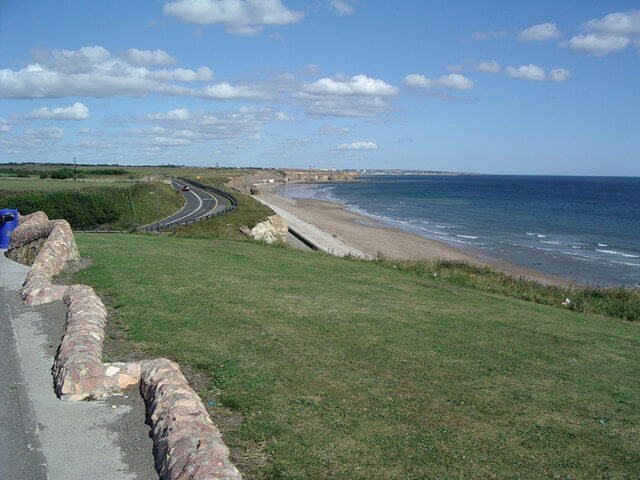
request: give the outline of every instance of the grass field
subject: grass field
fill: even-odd
[[[124,188],[131,187],[132,182],[90,182],[59,180],[22,179],[11,180],[0,180],[0,190],[8,192],[43,191],[57,191],[75,189],[102,187],[113,187]]]
[[[38,211],[43,211],[52,219],[65,218],[74,229],[92,229],[98,227],[109,229],[124,230],[134,229],[142,225],[148,224],[172,214],[179,210],[184,204],[183,194],[163,183],[144,183],[110,184],[106,187],[95,186],[75,189],[75,182],[60,182],[71,187],[67,189],[21,192],[13,192],[17,195],[0,196],[0,208],[16,208],[24,215]],[[113,185],[124,185],[129,188],[114,188]]]
[[[186,368],[204,400],[214,402],[209,413],[220,424],[235,461],[247,479],[636,479],[640,470],[640,330],[635,323],[569,311],[446,284],[438,277],[416,275],[410,271],[244,242],[130,235],[77,235],[81,253],[94,259],[90,269],[77,273],[75,280],[93,285],[118,314],[109,324],[108,360],[138,355],[137,351],[174,358]]]

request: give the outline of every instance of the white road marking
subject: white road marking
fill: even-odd
[[[201,198],[194,192],[190,190],[186,193],[190,193],[194,195],[197,199],[199,203],[198,207],[196,209],[189,213],[177,219],[172,220],[170,223],[176,223],[185,218],[191,215],[195,212],[196,212],[202,207],[203,203]]]

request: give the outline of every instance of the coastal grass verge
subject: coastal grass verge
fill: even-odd
[[[384,267],[408,272],[421,277],[434,277],[433,280],[457,286],[495,293],[536,303],[554,306],[586,313],[603,315],[630,321],[640,321],[640,290],[621,286],[584,286],[577,284],[564,287],[555,285],[544,285],[533,279],[499,272],[488,266],[481,266],[459,261],[414,261],[392,260],[380,257],[373,261]],[[571,302],[562,304],[568,298]]]
[[[14,180],[4,179],[0,179],[0,191],[3,192],[2,197],[32,191],[54,191],[77,190],[91,188],[105,187],[118,188],[126,188],[131,187],[132,182],[102,182],[98,181],[92,182],[85,181],[59,180],[27,179],[20,178]]]
[[[66,218],[74,229],[91,229],[99,227],[107,229],[126,230],[133,229],[156,220],[158,215],[163,218],[179,210],[184,203],[183,196],[177,191],[163,183],[125,184],[128,188],[106,187],[90,187],[78,189],[29,192],[11,196],[0,198],[0,208],[17,208],[23,216],[38,211],[44,211],[50,219]]]
[[[174,359],[199,379],[198,389],[246,479],[343,479],[634,478],[640,470],[640,365],[637,361],[640,330],[633,324],[529,302],[483,290],[439,281],[440,275],[418,275],[406,269],[217,238],[202,239],[132,235],[79,235],[75,236],[82,254],[94,260],[88,269],[75,273],[75,281],[94,286],[116,314],[108,326],[108,338],[122,338],[133,351]],[[127,359],[107,346],[108,361]]]

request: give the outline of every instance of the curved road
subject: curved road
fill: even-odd
[[[186,202],[183,208],[175,214],[160,220],[159,225],[155,222],[144,227],[147,230],[156,230],[165,228],[188,222],[196,221],[208,215],[215,213],[224,209],[230,205],[229,200],[222,196],[206,190],[190,185],[183,181],[173,180],[172,183],[173,188],[180,190],[186,185],[189,185],[191,191],[183,191]]]

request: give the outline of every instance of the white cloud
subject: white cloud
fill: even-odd
[[[532,26],[522,31],[518,35],[518,39],[523,42],[527,42],[542,41],[557,38],[561,35],[555,23],[544,23]]]
[[[386,97],[354,96],[330,95],[321,95],[311,94],[304,92],[297,92],[292,95],[297,103],[305,106],[308,114],[322,116],[359,117],[373,117],[391,112],[391,107]]]
[[[289,10],[281,4],[281,0],[178,0],[164,4],[163,12],[183,22],[202,25],[219,23],[224,24],[228,32],[233,34],[252,35],[261,32],[265,26],[290,24],[299,22],[303,17],[303,13]]]
[[[355,13],[355,9],[353,3],[357,0],[327,0],[331,6],[338,14],[343,15],[349,15]]]
[[[464,67],[462,65],[458,64],[456,65],[450,65],[445,67],[447,71],[458,72],[459,72],[463,71]]]
[[[195,71],[183,69],[167,70],[151,70],[145,67],[135,66],[121,59],[113,58],[107,50],[100,46],[84,47],[76,51],[64,50],[37,50],[32,52],[36,61],[19,70],[0,69],[0,97],[9,98],[53,98],[69,96],[92,97],[105,97],[117,95],[132,96],[143,96],[153,92],[177,95],[196,96],[195,91],[174,85],[170,82],[206,81],[212,77],[211,70],[204,66]]]
[[[496,74],[501,72],[501,68],[499,64],[495,60],[488,62],[482,62],[473,66],[473,69],[479,71],[486,73]]]
[[[544,81],[546,78],[546,74],[543,68],[532,64],[528,65],[525,65],[518,67],[509,66],[505,68],[505,72],[509,77],[519,79],[525,80]]]
[[[213,77],[212,71],[207,67],[202,66],[196,71],[179,68],[171,70],[164,69],[160,70],[156,70],[149,73],[149,78],[164,82],[201,82],[210,81]]]
[[[64,129],[58,127],[52,126],[46,126],[42,128],[35,130],[27,130],[24,132],[24,136],[27,137],[40,140],[45,139],[60,139],[64,137]]]
[[[506,36],[510,33],[504,29],[499,31],[498,31],[475,32],[472,36],[473,39],[478,40],[485,40],[501,38]]]
[[[561,45],[576,51],[580,51],[588,54],[592,56],[601,57],[617,51],[624,50],[634,39],[638,40],[640,35],[640,11],[633,9],[625,12],[616,12],[608,14],[601,18],[590,20],[582,24],[582,29],[586,32],[580,33]]]
[[[295,119],[283,112],[278,111],[280,112],[275,112],[275,119],[279,122],[287,122],[292,121]]]
[[[630,39],[624,36],[608,35],[603,35],[596,33],[591,33],[587,34],[579,34],[573,37],[564,45],[573,50],[585,52],[590,55],[600,57],[616,51],[625,49],[630,44]]]
[[[176,59],[166,52],[162,50],[154,50],[156,51],[134,49],[130,49],[120,53],[127,63],[137,66],[149,67],[154,66],[167,66],[174,65],[177,63]]]
[[[544,69],[536,65],[531,64],[518,67],[509,66],[504,69],[504,73],[509,77],[522,80],[539,81],[548,81],[560,83],[566,81],[570,76],[570,72],[563,68],[558,68],[551,70],[548,75]]]
[[[89,108],[80,102],[76,102],[74,105],[67,107],[61,107],[50,109],[46,107],[42,107],[34,110],[30,113],[23,116],[23,118],[32,119],[42,119],[65,120],[85,120],[89,118]]]
[[[346,143],[342,144],[337,147],[337,150],[374,150],[378,149],[378,145],[372,142],[368,141],[363,141],[359,142]]]
[[[347,127],[340,127],[324,126],[317,129],[315,133],[318,135],[333,136],[346,134],[350,132],[350,129]]]
[[[190,117],[190,113],[188,109],[184,108],[182,109],[175,109],[170,111],[166,113],[148,114],[145,118],[152,120],[188,120]]]
[[[200,97],[208,99],[220,99],[224,100],[233,99],[265,99],[270,96],[265,92],[245,86],[233,86],[226,82],[225,82],[214,85],[210,85],[202,88],[200,92]]]
[[[192,143],[190,140],[182,138],[162,137],[154,137],[153,141],[158,144],[164,146],[186,146]]]
[[[431,79],[419,74],[410,74],[405,79],[405,84],[411,87],[422,88],[443,88],[461,90],[469,90],[474,88],[474,82],[461,74],[453,73],[448,75],[444,75],[435,79]]]
[[[548,80],[554,82],[561,83],[565,81],[570,77],[570,73],[567,69],[561,68],[557,68],[551,70],[548,76]]]
[[[6,133],[7,132],[11,131],[11,127],[9,125],[1,124],[0,125],[0,132]]]
[[[231,139],[243,137],[258,140],[257,136],[267,123],[274,123],[284,121],[282,112],[278,112],[266,107],[246,106],[235,110],[219,111],[191,111],[185,108],[171,110],[167,112],[149,114],[137,120],[154,125],[149,128],[127,131],[128,136],[140,137],[157,144],[172,145],[167,139],[187,140],[191,143],[221,139]],[[184,145],[184,142],[177,141],[172,143]],[[157,138],[164,138],[158,142]]]
[[[91,72],[96,64],[101,64],[110,60],[111,56],[110,52],[101,46],[87,46],[76,50],[54,50],[34,49],[31,53],[38,64],[44,65],[57,72],[68,74],[78,74]]]
[[[582,25],[585,30],[593,30],[611,34],[624,35],[631,35],[640,34],[640,11],[633,9],[626,12],[617,12],[608,14],[600,19],[594,19],[587,21]]]
[[[390,85],[379,79],[370,78],[362,74],[349,78],[340,77],[328,78],[323,78],[313,83],[306,86],[306,91],[316,94],[323,95],[346,95],[351,96],[355,95],[372,96],[392,96],[398,93],[397,87]]]

